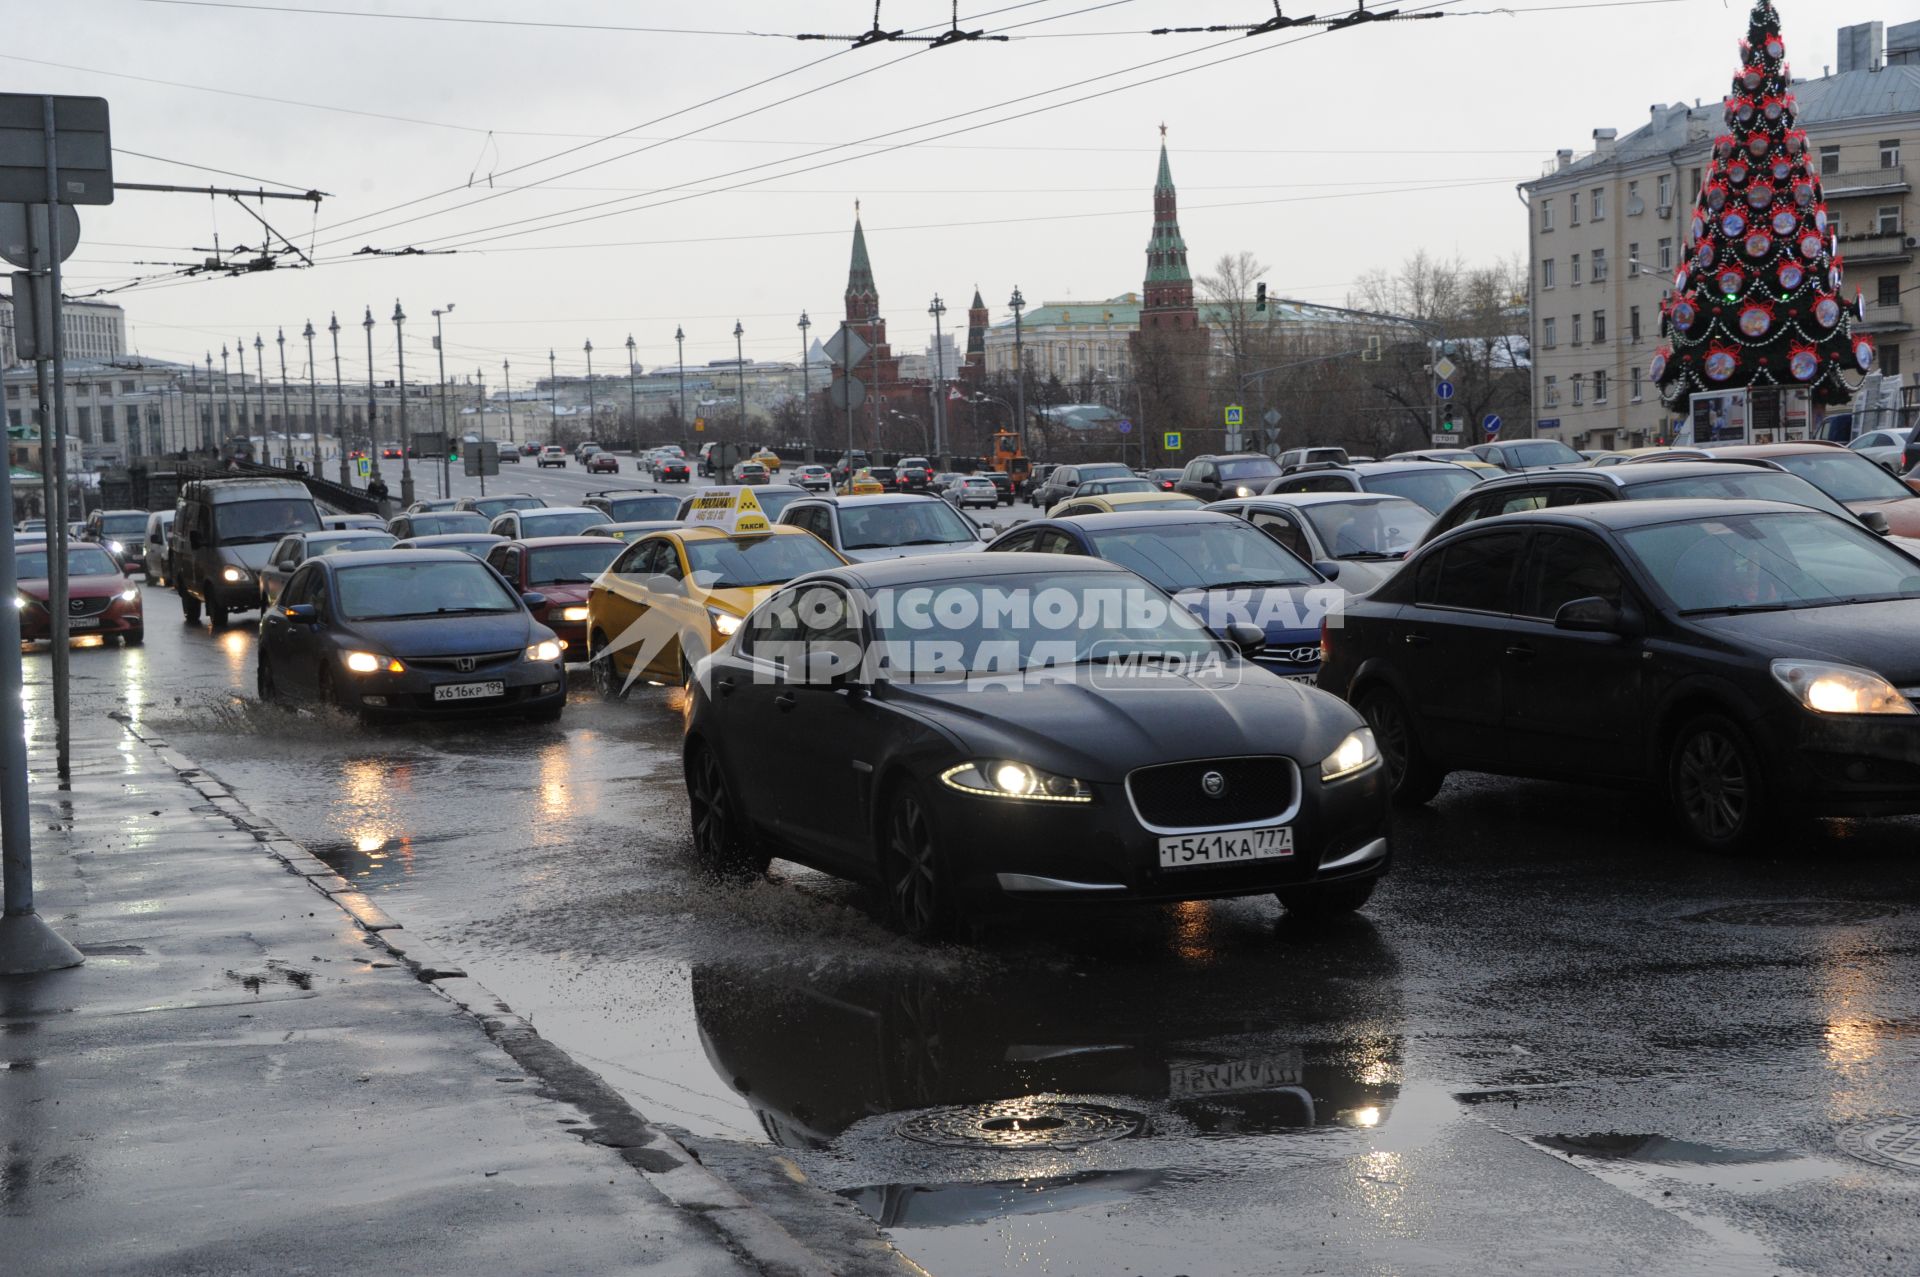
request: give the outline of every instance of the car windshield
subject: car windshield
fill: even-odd
[[[1843,503],[1914,498],[1915,493],[1897,478],[1865,457],[1839,449],[1822,449],[1816,452],[1797,453],[1770,458],[1792,473],[1806,480],[1835,500]]]
[[[1461,492],[1477,486],[1481,481],[1480,476],[1458,467],[1450,467],[1444,471],[1424,470],[1369,477],[1364,480],[1368,491],[1401,497],[1416,503],[1436,514],[1444,510]]]
[[[850,551],[974,542],[979,539],[972,524],[942,501],[913,499],[904,501],[864,505],[849,503],[842,507],[840,523],[843,548]]]
[[[216,506],[213,510],[219,545],[227,545],[273,542],[291,533],[320,530],[320,514],[310,498],[246,501]]]
[[[472,504],[472,510],[489,520],[493,519],[504,513],[517,510],[530,510],[544,508],[546,504],[542,498],[523,496],[504,496],[502,497],[476,499]]]
[[[495,545],[499,544],[501,539],[493,536],[482,536],[468,539],[450,538],[423,545],[413,541],[398,542],[395,548],[408,549],[431,549],[454,550],[470,554],[477,558],[482,557]]]
[[[1584,459],[1575,450],[1556,440],[1531,440],[1504,446],[1499,451],[1502,459],[1510,465],[1525,467],[1584,463]]]
[[[1220,647],[1200,623],[1156,588],[1122,574],[1078,572],[1020,574],[891,589],[872,600],[876,637],[893,669],[943,677],[1004,673],[1141,656],[1176,657],[1189,664],[1220,654]]]
[[[1701,475],[1636,484],[1626,489],[1629,496],[1639,499],[1732,498],[1769,500],[1813,508],[1851,520],[1851,513],[1810,483],[1794,475],[1772,471],[1755,470],[1735,475]]]
[[[309,554],[314,556],[371,551],[391,548],[395,543],[395,538],[382,534],[332,540],[309,540],[308,545]]]
[[[1251,479],[1263,479],[1277,477],[1280,473],[1280,468],[1272,459],[1264,457],[1230,459],[1220,462],[1218,466],[1221,482],[1244,482]]]
[[[102,516],[102,531],[104,535],[120,539],[135,538],[143,534],[145,530],[148,516],[143,513],[117,514]]]
[[[605,522],[605,517],[601,512],[593,510],[563,511],[536,511],[522,512],[520,521],[521,535],[527,537],[573,536],[598,523]]]
[[[341,615],[348,620],[364,621],[466,613],[510,613],[520,606],[518,600],[482,562],[433,562],[416,564],[385,564],[342,568],[335,573]]]
[[[67,572],[69,577],[88,575],[120,575],[120,568],[99,547],[90,545],[70,545],[67,552]],[[31,549],[16,549],[16,575],[19,580],[42,580],[48,577],[50,553],[44,546]]]
[[[802,489],[778,490],[769,488],[758,491],[755,498],[761,506],[769,520],[777,520],[780,513],[790,502],[806,494]]]
[[[1781,610],[1891,599],[1920,599],[1920,565],[1866,530],[1813,512],[1726,516],[1639,528],[1622,533],[1622,540],[1681,613]]]
[[[602,545],[536,548],[529,553],[528,580],[531,586],[589,583],[597,579],[612,560],[624,547],[616,540],[609,539]]]
[[[631,522],[673,519],[678,509],[680,497],[663,494],[607,498],[613,522]]]
[[[813,535],[774,535],[744,539],[694,539],[683,544],[691,570],[698,583],[708,589],[754,587],[782,583],[805,573],[842,565],[842,560]]]
[[[1101,479],[1082,484],[1077,494],[1082,496],[1097,495],[1109,495],[1133,492],[1151,493],[1159,491],[1158,485],[1141,478],[1128,478],[1124,479]]]
[[[1318,575],[1266,535],[1241,520],[1209,519],[1205,522],[1155,522],[1144,526],[1095,532],[1089,537],[1098,556],[1134,571],[1168,592],[1196,589],[1319,585]]]
[[[1335,501],[1304,506],[1300,510],[1315,531],[1322,545],[1337,559],[1399,559],[1417,545],[1436,517],[1430,511],[1410,500],[1394,499],[1385,501]]]
[[[826,467],[818,465],[811,465],[801,467],[798,473],[805,476],[814,477],[823,476],[827,474]]]
[[[484,532],[488,525],[487,517],[477,512],[460,511],[435,514],[423,514],[411,516],[410,520],[412,532],[414,536],[448,534],[462,532]]]

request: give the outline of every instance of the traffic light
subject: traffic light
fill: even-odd
[[[1268,287],[1266,283],[1262,282],[1257,284],[1256,291],[1256,311],[1264,313],[1267,309],[1267,297]]]
[[[1455,433],[1459,429],[1454,417],[1452,407],[1444,408],[1440,430],[1445,433]]]

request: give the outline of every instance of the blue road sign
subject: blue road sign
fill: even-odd
[[[1441,380],[1436,383],[1436,396],[1442,402],[1450,401],[1455,395],[1455,386],[1449,381]]]
[[[1490,438],[1498,435],[1502,426],[1502,420],[1497,414],[1489,413],[1483,419],[1482,425],[1485,432]]]
[[[1224,411],[1224,424],[1228,427],[1240,427],[1243,423],[1243,408],[1239,405],[1228,405]]]
[[[1179,451],[1182,447],[1182,437],[1180,432],[1165,432],[1163,439],[1164,450],[1172,452]]]
[[[1123,418],[1117,424],[1117,431],[1122,434],[1126,434],[1130,433],[1133,427],[1131,421]]]
[[[1555,418],[1550,419],[1540,419],[1536,421],[1536,429],[1541,430],[1558,430],[1561,426],[1561,419]]]

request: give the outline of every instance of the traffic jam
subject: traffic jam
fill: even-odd
[[[68,550],[69,631],[141,644],[145,603],[171,589],[188,625],[257,624],[252,683],[258,702],[347,719],[374,733],[400,719],[562,723],[572,694],[615,704],[657,687],[679,720],[688,861],[717,881],[749,881],[778,859],[873,888],[887,924],[915,940],[951,939],[1036,906],[1268,897],[1304,921],[1363,909],[1393,862],[1392,811],[1428,804],[1456,772],[1551,780],[1651,794],[1678,835],[1711,854],[1806,845],[1810,819],[1920,814],[1920,491],[1854,451],[1818,442],[1593,455],[1528,441],[1370,460],[1332,449],[1198,457],[1181,470],[1138,474],[1114,462],[941,474],[918,458],[887,468],[856,454],[780,476],[781,457],[766,449],[715,484],[600,488],[564,505],[527,493],[425,500],[387,520],[326,512],[292,479],[218,478],[187,482],[173,512],[97,512]],[[19,532],[22,636],[45,639],[48,547]],[[628,462],[656,480],[684,481],[692,460],[667,447]]]

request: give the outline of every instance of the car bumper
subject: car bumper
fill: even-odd
[[[1765,736],[1785,743],[1771,770],[1776,784],[1784,784],[1794,805],[1809,814],[1832,816],[1878,816],[1920,814],[1920,716],[1819,716],[1795,708],[1784,723],[1775,722]]]
[[[362,709],[377,713],[438,717],[524,712],[549,708],[565,702],[566,678],[563,662],[520,662],[468,672],[443,671],[411,667],[404,673],[341,674],[336,683],[343,698]],[[492,682],[503,683],[503,695],[465,700],[437,700],[435,693],[437,687]]]
[[[1145,827],[1135,815],[1121,784],[1097,785],[1091,804],[1033,803],[971,796],[934,781],[937,828],[949,833],[962,890],[977,903],[989,907],[1041,901],[1171,901],[1254,895],[1312,884],[1365,881],[1386,873],[1392,859],[1386,833],[1388,804],[1384,768],[1327,787],[1302,775],[1304,790],[1297,810],[1288,820],[1249,825],[1282,824],[1293,830],[1294,852],[1287,857],[1216,866],[1161,868],[1158,856],[1161,834]]]
[[[81,638],[91,635],[119,636],[130,633],[141,634],[144,629],[143,612],[139,605],[116,600],[105,612],[83,617],[68,616],[69,638]],[[52,616],[44,606],[29,606],[20,610],[20,629],[22,641],[44,641],[52,638]]]

